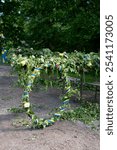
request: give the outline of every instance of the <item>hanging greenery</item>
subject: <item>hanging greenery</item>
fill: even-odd
[[[22,54],[17,54],[17,55],[14,53],[10,54],[10,58],[11,65],[16,72],[17,72],[19,79],[18,79],[24,90],[24,92],[22,96],[22,105],[25,110],[27,115],[31,118],[32,122],[32,127],[35,128],[44,128],[53,124],[62,117],[63,113],[66,111],[70,104],[69,103],[70,99],[74,94],[78,93],[79,97],[79,89],[73,89],[70,82],[69,77],[69,73],[71,72],[77,75],[78,78],[80,78],[82,69],[92,70],[91,69],[99,70],[99,58],[98,54],[94,53],[87,54],[78,52],[77,51],[70,53],[65,53],[67,52],[61,53],[58,52],[54,53],[49,50],[46,50],[37,57],[33,55],[32,55],[28,57],[20,55]],[[43,74],[48,74],[46,75],[50,76],[56,72],[56,78],[58,79],[62,78],[60,79],[64,80],[65,86],[64,84],[65,93],[61,99],[62,101],[62,105],[58,108],[56,113],[54,113],[52,117],[49,119],[40,118],[33,112],[29,97],[30,97],[30,93],[32,90],[35,84],[36,79],[38,78],[42,78]],[[53,81],[47,80],[47,82],[51,82]]]

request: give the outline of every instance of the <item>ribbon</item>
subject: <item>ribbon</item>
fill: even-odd
[[[6,53],[7,55],[7,50],[2,49],[2,61],[3,63],[7,62],[7,56]]]
[[[43,69],[41,68],[35,68],[34,70],[38,71]]]
[[[29,92],[25,91],[24,90],[24,95],[29,95]]]
[[[51,119],[49,119],[48,121],[47,119],[48,123],[53,124],[55,121]]]
[[[30,83],[26,86],[28,87],[32,86],[32,83]]]
[[[62,71],[62,67],[60,65],[59,67],[59,71],[61,72]]]
[[[60,114],[56,113],[54,114],[56,117],[60,117],[62,115]]]
[[[61,108],[63,109],[60,109],[60,111],[65,111],[65,108]]]
[[[65,100],[64,102],[63,100],[63,104],[68,104],[69,102],[69,100]]]
[[[32,77],[33,75],[33,77],[37,75],[33,74],[31,74]]]

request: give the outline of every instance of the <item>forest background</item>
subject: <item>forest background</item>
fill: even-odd
[[[100,44],[100,1],[98,0],[41,0],[0,0],[0,48],[8,46],[8,48],[21,46],[22,47],[31,47],[35,49],[35,50],[39,50],[43,48],[48,48],[54,51],[65,52],[71,52],[75,50],[87,52],[99,52]]]

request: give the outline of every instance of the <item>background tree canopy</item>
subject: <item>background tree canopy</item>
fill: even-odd
[[[35,49],[49,48],[54,51],[71,51],[75,50],[88,52],[91,51],[98,51],[100,46],[100,32],[99,34],[100,28],[100,1],[98,0],[42,0],[0,0],[0,44],[2,47],[5,43],[13,45],[14,47],[21,46],[33,47]],[[2,33],[3,34],[5,38],[2,37]]]

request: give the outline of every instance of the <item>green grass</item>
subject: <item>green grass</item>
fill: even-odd
[[[99,77],[100,79],[99,75],[96,76],[94,72],[89,72],[91,73],[85,73],[85,82],[92,82],[99,81]]]
[[[16,119],[12,120],[12,125],[15,127],[23,127],[21,126],[27,127],[31,127],[31,123],[28,119],[24,119],[20,117],[19,117]]]
[[[100,112],[99,104],[95,103],[86,102],[82,102],[79,107],[76,108],[67,112],[64,112],[64,113],[62,117],[63,120],[70,120],[74,121],[79,120],[85,123],[86,124],[91,124],[93,121],[98,120],[99,120]]]
[[[9,108],[8,111],[14,113],[21,113],[25,112],[25,109],[20,107],[11,107],[13,108]]]
[[[83,78],[83,82],[92,82],[99,81],[100,76],[95,74],[95,72],[91,71],[93,72],[88,72],[84,74]],[[76,74],[70,73],[69,72],[69,76],[77,78],[79,78]]]

